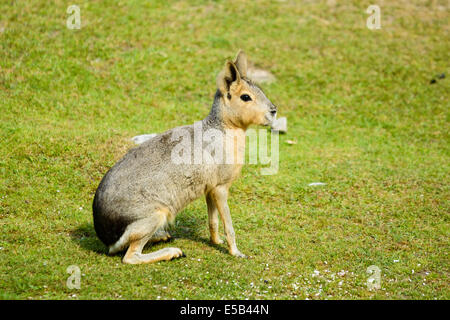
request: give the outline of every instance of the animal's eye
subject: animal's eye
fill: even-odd
[[[250,101],[252,100],[250,96],[246,94],[244,94],[240,96],[241,100],[246,101],[244,102]]]

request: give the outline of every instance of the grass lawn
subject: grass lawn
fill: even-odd
[[[0,299],[415,299],[449,299],[449,210],[450,151],[449,146],[449,6],[447,1],[236,1],[1,1],[0,10]],[[215,91],[215,77],[227,58],[232,58],[241,47],[255,65],[271,71],[278,80],[263,87],[267,95],[279,108],[279,115],[288,117],[288,133],[280,137],[280,169],[276,175],[261,176],[261,165],[247,165],[231,190],[230,206],[239,249],[252,259],[238,259],[227,254],[226,245],[210,245],[205,199],[196,200],[178,215],[171,245],[182,249],[188,257],[168,262],[135,266],[121,264],[121,255],[110,257],[93,229],[91,204],[95,190],[106,171],[134,145],[129,138],[140,134],[158,132],[200,120],[208,114]],[[366,8],[373,3],[381,7],[381,30],[368,30]],[[81,30],[67,29],[68,5],[77,4],[81,10]],[[67,288],[68,266],[77,265],[82,273],[80,290]],[[381,269],[381,289],[369,291],[366,285],[371,264]],[[144,252],[169,246],[162,242]],[[313,182],[324,182],[322,186],[308,186]]]

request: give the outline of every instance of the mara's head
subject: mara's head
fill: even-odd
[[[260,88],[247,77],[247,58],[244,52],[239,51],[234,62],[229,61],[225,64],[224,68],[217,77],[217,86],[221,94],[222,104],[222,116],[225,123],[235,127],[246,128],[252,124],[259,125],[270,125],[276,116],[277,108],[266,96]]]

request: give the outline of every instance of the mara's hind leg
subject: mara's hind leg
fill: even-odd
[[[183,252],[178,248],[173,248],[173,247],[161,249],[157,251],[151,253],[143,254],[141,253],[143,248],[148,241],[148,237],[147,239],[143,239],[137,240],[131,243],[123,259],[123,263],[130,264],[138,264],[151,263],[165,260],[166,261],[172,260],[172,259],[184,256]]]
[[[157,231],[166,224],[167,217],[163,212],[159,212],[149,219],[143,219],[142,221],[138,221],[132,224],[127,232],[129,234],[128,239],[129,247],[122,261],[128,264],[136,264],[151,263],[164,260],[171,260],[171,259],[183,256],[183,252],[178,248],[166,248],[147,254],[143,254],[142,251],[147,242],[151,241],[152,237],[156,235]]]

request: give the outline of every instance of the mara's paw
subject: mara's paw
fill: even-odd
[[[187,256],[182,252],[182,250],[178,248],[167,248],[163,250],[166,250],[167,252],[167,260],[171,260],[177,258],[183,257]]]
[[[231,256],[232,255],[236,257],[243,258],[247,258],[249,257],[239,251],[238,249],[237,251],[233,252],[231,252]]]
[[[157,232],[156,232],[150,240],[151,243],[166,242],[172,240],[171,236],[168,231],[161,230]]]
[[[217,245],[223,244],[224,242],[224,240],[219,237],[216,239],[212,239],[211,237],[211,243]]]

